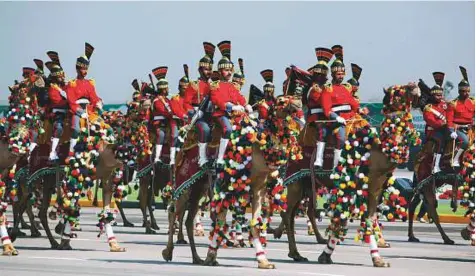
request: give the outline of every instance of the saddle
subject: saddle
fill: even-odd
[[[436,148],[436,144],[432,139],[428,139],[423,146],[421,151],[418,154],[416,159],[414,168],[415,172],[418,172],[421,166],[425,166],[425,169],[428,169],[431,173],[431,166],[433,163],[433,156],[435,152]],[[456,153],[457,149],[457,144],[455,147],[453,152],[453,140],[448,142],[444,150],[444,152],[441,158],[440,165],[440,169],[444,172],[450,172],[454,169],[451,166],[452,159]],[[473,129],[469,129],[467,133],[469,141],[469,145],[473,144],[475,136]]]
[[[51,140],[53,133],[53,120],[48,118],[43,121],[43,125],[44,133],[38,135],[38,144],[41,145],[49,145],[51,144]],[[68,143],[70,139],[72,134],[71,125],[71,118],[68,114],[64,119],[63,126],[63,133],[60,139],[60,144]]]
[[[177,163],[177,167],[181,166],[185,152],[186,152],[193,149],[198,146],[198,134],[194,128],[193,130],[189,131],[185,140],[185,142],[181,151],[177,154],[177,159],[176,157]],[[214,124],[211,130],[211,136],[212,138],[210,143],[208,143],[208,150],[209,159],[212,152],[213,153],[214,153],[218,147],[222,136],[221,128]]]
[[[307,122],[304,128],[301,132],[299,138],[299,144],[303,147],[304,151],[304,155],[314,155],[315,150],[317,141],[318,125],[314,122]],[[333,135],[328,135],[326,142],[326,145],[324,153],[324,159],[323,170],[333,170],[334,149],[336,142],[336,138],[335,132],[338,130],[334,130]],[[353,117],[350,121],[349,119],[346,125],[346,134],[352,133],[356,129],[360,129],[370,124],[358,114]],[[310,158],[311,162],[314,163],[314,158]]]

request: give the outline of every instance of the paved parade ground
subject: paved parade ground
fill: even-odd
[[[342,245],[337,247],[333,260],[337,264],[331,265],[318,265],[317,259],[324,245],[316,245],[314,237],[307,236],[305,218],[299,218],[296,223],[298,248],[303,256],[309,259],[309,263],[295,263],[287,257],[287,238],[276,240],[268,234],[268,258],[277,265],[277,270],[269,271],[257,270],[254,250],[249,248],[241,249],[219,249],[219,267],[207,267],[192,265],[191,254],[188,245],[179,245],[175,247],[173,262],[166,263],[162,258],[161,253],[165,246],[167,237],[166,214],[164,210],[155,210],[161,230],[155,235],[146,235],[141,225],[142,217],[138,209],[126,209],[129,220],[135,224],[136,228],[124,228],[120,219],[114,231],[121,244],[127,248],[126,253],[109,253],[105,235],[97,239],[96,214],[99,208],[84,208],[81,217],[83,231],[78,233],[78,238],[72,240],[73,251],[62,251],[50,250],[48,241],[44,236],[39,238],[18,238],[15,244],[21,255],[14,257],[0,257],[0,275],[22,276],[31,275],[39,276],[72,275],[103,275],[107,276],[136,275],[263,275],[296,275],[337,276],[374,275],[378,276],[425,275],[437,276],[474,275],[475,267],[475,259],[474,248],[461,238],[459,232],[463,225],[459,224],[443,224],[444,229],[457,244],[452,246],[442,244],[441,237],[433,224],[416,223],[416,236],[422,241],[418,244],[406,242],[407,225],[403,223],[386,223],[384,233],[393,248],[381,250],[381,254],[391,262],[391,268],[373,268],[368,247],[355,243],[353,239],[357,223],[353,223],[348,239]],[[207,248],[207,238],[201,236],[197,239],[199,256],[205,257]],[[323,231],[328,221],[324,221],[318,227]],[[209,220],[205,219],[204,224],[208,230]],[[276,218],[272,224],[276,225],[280,219]]]

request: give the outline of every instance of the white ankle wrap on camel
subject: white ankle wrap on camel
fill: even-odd
[[[265,252],[261,243],[259,239],[260,238],[253,238],[253,246],[255,247],[256,251],[256,256],[258,260],[264,260],[266,259]]]
[[[108,241],[114,240],[115,238],[113,231],[112,226],[110,223],[106,223],[105,226],[105,230]]]
[[[5,245],[11,244],[11,240],[10,240],[6,226],[6,224],[4,224],[0,226],[0,233],[2,244]]]
[[[370,235],[369,239],[370,241],[370,249],[371,257],[380,257],[377,244],[376,239],[374,235]]]
[[[62,239],[66,240],[70,240],[71,228],[71,226],[69,222],[66,222],[64,225],[64,229],[62,237]]]
[[[332,254],[336,246],[338,239],[331,235],[328,241],[327,245],[324,250],[325,253],[330,255],[331,254]]]

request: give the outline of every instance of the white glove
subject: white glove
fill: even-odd
[[[203,117],[204,115],[203,111],[199,110],[198,111],[198,117],[199,119]]]
[[[344,124],[346,124],[346,120],[343,118],[339,116],[336,118],[336,121],[340,124],[346,125]]]
[[[253,111],[253,109],[249,104],[245,106],[246,111],[251,114]]]
[[[243,106],[239,105],[234,105],[232,108],[233,111],[244,112],[245,110]]]
[[[63,98],[67,99],[67,94],[63,89],[62,91],[61,89],[60,94]]]
[[[88,118],[88,116],[87,112],[83,112],[81,115],[81,118],[85,118],[84,119]]]
[[[458,136],[456,132],[452,132],[450,135],[450,136],[453,140],[457,139]]]

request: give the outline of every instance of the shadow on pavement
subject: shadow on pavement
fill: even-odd
[[[177,262],[171,261],[173,262],[168,262],[161,260],[139,260],[135,259],[135,260],[120,259],[116,260],[106,259],[89,259],[87,260],[98,261],[113,263],[115,262],[120,263],[127,263],[148,264],[159,264],[163,265],[180,266],[200,266],[202,265],[198,265],[192,264],[192,261],[188,262]],[[230,265],[220,265],[216,267],[218,267],[227,268],[225,267],[243,268],[247,268],[246,266]],[[233,260],[236,260],[236,258],[234,259],[230,258]]]
[[[467,263],[474,263],[474,256],[473,259],[454,258],[450,257],[446,258],[440,257],[428,257],[408,256],[390,255],[386,255],[383,257],[390,259],[412,259],[440,261],[456,262]]]

